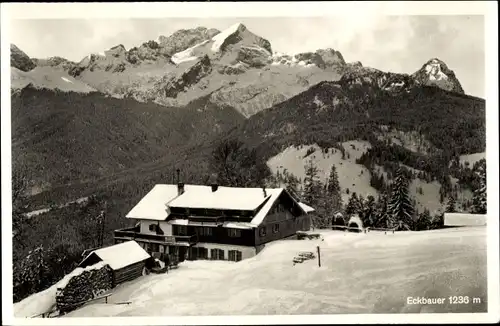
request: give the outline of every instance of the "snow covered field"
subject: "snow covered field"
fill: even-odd
[[[337,231],[323,231],[324,240],[284,240],[273,243],[267,247],[256,257],[236,263],[217,261],[198,261],[181,263],[178,269],[165,274],[151,274],[121,285],[115,289],[107,304],[98,302],[89,304],[64,316],[69,317],[177,316],[186,315],[306,314],[365,313],[472,312],[487,311],[486,240],[486,227],[469,227],[420,232],[403,232],[385,235],[381,232],[371,232],[367,234],[346,233]],[[322,266],[318,267],[317,260],[311,260],[292,266],[292,258],[300,251],[315,251],[318,244],[321,249]],[[407,304],[407,297],[446,298],[444,304],[438,305]],[[471,302],[467,304],[448,304],[448,296],[468,295]],[[112,303],[130,301],[129,305],[116,305]],[[481,303],[471,303],[474,297],[480,298]]]

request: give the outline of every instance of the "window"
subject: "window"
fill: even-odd
[[[195,229],[198,236],[211,236],[213,235],[213,231],[211,227],[199,227]]]
[[[157,224],[150,224],[149,227],[149,231],[156,232],[157,228]]]
[[[273,233],[278,233],[279,231],[279,224],[277,223],[273,225]]]
[[[183,225],[176,225],[175,227],[174,234],[177,235],[187,235],[187,226]]]
[[[238,238],[236,237],[241,237],[241,230],[237,229],[228,229],[228,233],[229,237]]]
[[[266,227],[261,227],[259,231],[261,237],[267,236],[266,235]]]
[[[228,253],[228,259],[231,261],[235,261],[235,262],[243,260],[242,259],[242,252],[237,250],[229,250]]]
[[[220,249],[211,249],[211,259],[214,260],[224,260],[224,251]]]

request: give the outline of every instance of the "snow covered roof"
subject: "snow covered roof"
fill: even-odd
[[[486,215],[480,214],[455,213],[454,213],[444,213],[444,225],[447,226],[482,226],[487,224]]]
[[[128,241],[122,243],[107,247],[96,250],[90,253],[80,264],[81,265],[93,254],[97,255],[101,259],[104,264],[108,264],[113,270],[119,269],[147,259],[151,257],[137,242],[133,241]]]
[[[139,202],[126,216],[127,218],[157,220],[166,220],[170,213],[170,208],[214,209],[223,210],[254,211],[260,207],[256,215],[252,219],[251,223],[254,227],[260,225],[267,214],[284,190],[283,188],[263,188],[253,188],[227,187],[219,186],[216,191],[212,191],[212,186],[196,185],[184,185],[184,192],[178,196],[178,186],[175,184],[158,184],[143,198]],[[297,203],[300,208],[306,213],[314,209],[302,203]],[[185,221],[179,220],[174,220],[169,222],[170,224],[187,225]]]
[[[307,213],[309,213],[315,211],[315,209],[301,202],[299,204],[303,210]]]
[[[254,210],[262,204],[264,200],[280,189],[270,189],[266,188],[265,194],[263,188],[249,188],[227,187],[219,186],[216,191],[212,191],[211,186],[202,186],[186,185],[184,194],[174,199],[168,203],[169,207],[203,208],[210,209],[243,210]]]
[[[169,214],[166,203],[175,198],[178,194],[177,185],[156,184],[148,194],[142,198],[139,202],[126,216],[128,218],[156,220],[165,220]]]
[[[274,191],[270,192],[271,191],[266,190],[270,195],[268,199],[264,205],[258,212],[251,221],[252,225],[256,226],[260,225],[269,212],[273,205],[276,201],[281,193],[283,192],[283,188],[279,188],[275,189],[271,189]]]

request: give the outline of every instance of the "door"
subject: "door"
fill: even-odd
[[[183,262],[187,258],[186,256],[188,252],[187,249],[187,247],[180,246],[178,251],[179,255],[178,260],[179,258],[179,262]]]

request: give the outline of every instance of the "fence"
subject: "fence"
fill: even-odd
[[[363,229],[361,228],[344,226],[340,225],[336,225],[332,226],[333,231],[334,230],[342,230],[345,232],[352,230],[359,233],[363,233],[361,232],[367,233],[371,231],[383,231],[386,235],[388,231],[389,232],[395,233],[395,229],[393,227],[392,229],[386,228],[376,228],[368,227]]]
[[[57,309],[55,309],[50,311],[34,315],[29,318],[38,318],[36,317],[48,318],[59,317],[60,315]],[[111,293],[104,295],[93,298],[92,299],[72,304],[73,306],[81,305],[94,301],[102,299],[106,299],[105,300],[106,305],[108,302],[108,298],[113,294]],[[116,303],[119,304],[128,304],[131,302],[126,302],[124,303]],[[54,315],[51,314],[56,314]]]

